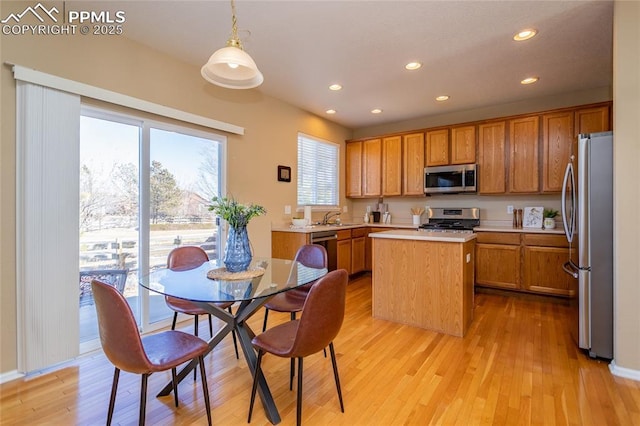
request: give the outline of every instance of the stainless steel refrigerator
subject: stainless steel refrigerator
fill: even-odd
[[[572,155],[564,176],[561,207],[564,230],[570,247],[569,261],[564,264],[563,270],[577,279],[577,295],[572,301],[574,321],[571,332],[579,347],[587,350],[590,356],[609,359],[613,359],[613,132],[603,132],[602,133],[582,134],[578,137],[577,156]]]

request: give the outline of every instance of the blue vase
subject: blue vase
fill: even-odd
[[[246,271],[252,259],[252,255],[246,226],[237,228],[229,227],[223,262],[226,268],[230,272]]]

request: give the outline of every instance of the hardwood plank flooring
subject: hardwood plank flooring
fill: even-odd
[[[476,294],[474,320],[466,336],[459,338],[371,318],[371,277],[363,276],[352,281],[348,287],[347,312],[343,327],[335,342],[346,413],[340,413],[330,361],[320,353],[305,359],[303,418],[304,425],[488,425],[640,425],[640,382],[611,376],[606,362],[590,359],[574,345],[567,331],[569,309],[565,304],[542,298],[480,292]],[[68,424],[89,425],[105,423],[113,369],[103,354],[97,352],[79,358],[59,369],[0,385],[0,424],[5,425],[30,424]],[[245,425],[252,381],[244,360],[236,360],[231,339],[226,339],[206,359],[213,418],[217,425]],[[173,408],[173,396],[155,398],[156,393],[171,379],[168,372],[150,376],[147,409],[147,425],[205,425],[206,421],[200,383],[187,379],[179,387],[180,408]],[[289,360],[265,355],[264,370],[282,418],[282,425],[296,424],[296,392],[288,389]],[[129,425],[137,423],[140,380],[138,375],[121,373],[113,424]],[[259,400],[254,410],[252,425],[269,425]],[[249,321],[255,330],[261,329],[262,315],[261,311]],[[288,316],[271,312],[270,325],[287,320]],[[191,331],[191,323],[185,323],[185,331]]]

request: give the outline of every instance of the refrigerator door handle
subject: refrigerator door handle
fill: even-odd
[[[572,162],[568,162],[563,179],[562,189],[561,212],[563,225],[566,237],[569,243],[571,243],[573,239],[574,227],[575,203],[575,187],[573,179],[573,166]],[[571,183],[571,212],[570,210],[571,217],[567,216],[567,188],[569,183]]]
[[[565,272],[573,277],[573,278],[578,279],[579,277],[578,271],[575,267],[573,263],[570,261],[564,263],[562,267]]]

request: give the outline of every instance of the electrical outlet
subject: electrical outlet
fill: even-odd
[[[512,205],[508,205],[507,208],[507,213],[509,214],[513,214],[514,208],[514,206]]]
[[[291,214],[291,205],[285,205],[284,208],[284,214]]]

